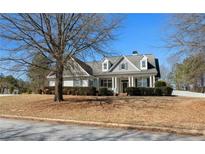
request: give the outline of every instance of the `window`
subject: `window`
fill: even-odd
[[[138,87],[147,87],[148,86],[148,82],[147,78],[138,78],[137,80],[136,78],[137,86]]]
[[[74,80],[74,86],[78,87],[82,86],[82,80]]]
[[[104,63],[103,65],[103,69],[106,70],[107,68],[107,63]]]
[[[142,79],[138,79],[137,82],[137,87],[142,87]]]
[[[94,81],[93,80],[89,80],[90,85],[91,87],[94,86]]]
[[[146,66],[146,61],[142,61],[142,67],[145,68]]]
[[[121,69],[125,69],[125,64],[123,64],[125,63],[121,64]]]
[[[120,65],[120,69],[127,69],[128,68],[128,64],[127,63],[123,63]]]
[[[112,80],[105,79],[101,79],[101,83],[100,81],[101,85],[101,87],[110,88],[112,88]]]
[[[112,88],[112,80],[107,80],[108,82],[108,88]]]

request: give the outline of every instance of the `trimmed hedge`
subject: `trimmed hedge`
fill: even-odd
[[[172,94],[173,88],[166,86],[164,87],[160,87],[162,91],[162,95],[165,96],[170,96]]]
[[[167,86],[166,82],[164,81],[156,81],[155,83],[155,87],[163,87]]]
[[[162,91],[161,87],[157,87],[155,88],[154,89],[154,95],[157,96],[162,96]]]
[[[96,94],[96,88],[94,87],[63,87],[63,94],[66,95],[86,95],[95,96]],[[54,94],[55,92],[55,87],[47,87],[44,89],[44,93],[47,94]]]
[[[99,91],[99,95],[102,96],[113,96],[113,91],[109,90],[107,89],[109,88],[100,88]]]
[[[144,87],[128,87],[127,90],[127,95],[132,96],[171,96],[173,89],[171,87],[165,86],[163,87],[148,88]]]

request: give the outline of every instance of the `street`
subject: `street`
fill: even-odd
[[[31,121],[18,120],[4,119],[0,119],[0,140],[4,141],[8,140],[13,141],[21,140],[26,141],[26,140],[33,141],[46,141],[44,140],[51,141],[87,141],[108,140],[115,141],[119,140],[123,141],[130,140],[141,140],[139,141],[148,140],[186,140],[205,140],[205,137],[197,137],[181,135],[177,135],[168,133],[157,133],[141,131],[133,130],[128,130],[113,128],[105,128],[86,126],[68,124],[70,125],[51,123]]]

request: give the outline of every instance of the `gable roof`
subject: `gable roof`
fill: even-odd
[[[149,54],[147,54],[145,55],[148,59],[148,68],[149,69],[141,71],[140,68],[140,60],[145,56],[143,55],[134,55],[122,56],[106,57],[112,64],[111,68],[109,69],[111,70],[118,65],[123,58],[124,57],[128,59],[135,67],[139,69],[140,71],[137,72],[137,73],[153,73],[157,74],[159,75],[156,75],[160,77],[159,66],[158,59],[156,59],[153,55]],[[90,66],[92,68],[93,74],[94,75],[112,74],[115,74],[112,72],[102,72],[102,65],[103,61],[97,61],[95,62],[86,62],[86,64]],[[136,72],[134,72],[132,73],[136,73]]]
[[[144,55],[148,58],[148,69],[146,70],[140,70],[140,60],[145,56],[143,55],[137,55],[119,56],[109,57],[103,58],[109,60],[111,64],[112,64],[110,69],[108,70],[110,71],[103,72],[102,70],[102,66],[103,60],[101,61],[88,62],[84,62],[77,58],[73,58],[83,70],[87,75],[91,75],[95,76],[100,75],[107,75],[128,74],[126,73],[133,74],[149,74],[147,73],[157,74],[157,77],[161,77],[160,76],[159,62],[157,58],[150,54],[148,54]],[[122,72],[112,72],[113,69],[118,66],[118,64],[124,59],[125,59],[131,63],[137,69],[139,69],[139,71]],[[53,75],[51,71],[48,76],[49,77],[53,76]],[[64,72],[66,75],[70,73],[67,71]]]
[[[94,74],[93,73],[92,69],[89,65],[77,58],[73,58],[80,66],[80,67],[90,75]]]
[[[116,68],[120,63],[123,59],[124,59],[130,63],[135,69],[139,71],[140,69],[136,67],[137,66],[133,64],[135,63],[132,63],[126,56],[122,56],[117,60],[119,61],[116,61],[114,65],[112,65],[114,66],[110,68],[109,72],[110,72]]]

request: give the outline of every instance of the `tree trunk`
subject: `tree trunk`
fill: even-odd
[[[64,69],[63,65],[59,64],[57,64],[56,76],[55,85],[55,95],[54,100],[55,102],[59,102],[63,101],[63,69]]]

